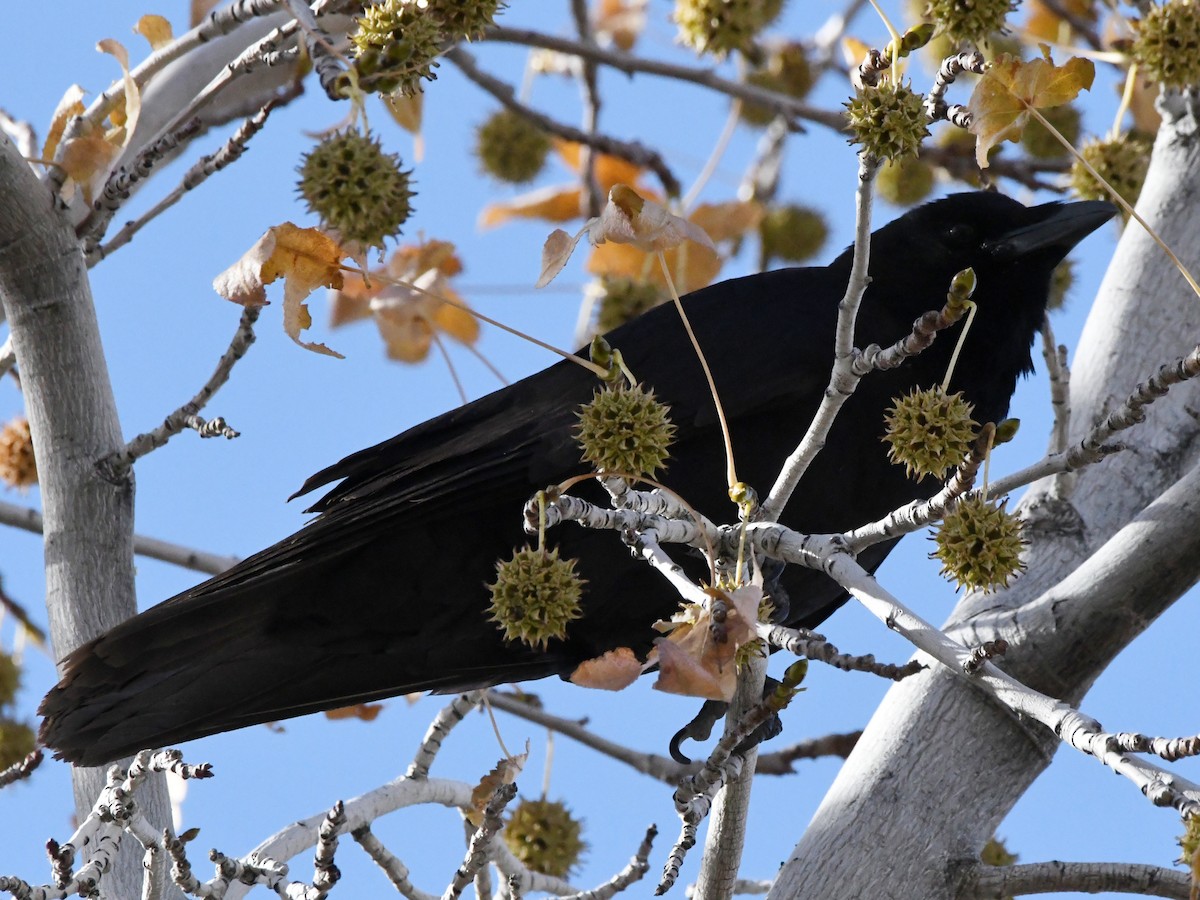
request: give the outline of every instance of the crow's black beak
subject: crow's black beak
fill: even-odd
[[[1080,201],[1068,203],[1049,203],[1028,209],[1032,221],[1013,230],[1001,237],[984,243],[983,250],[999,261],[1015,260],[1040,250],[1058,250],[1062,258],[1080,241],[1117,213],[1117,207],[1105,201]]]

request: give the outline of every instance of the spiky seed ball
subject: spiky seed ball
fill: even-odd
[[[813,208],[793,204],[773,207],[767,211],[760,223],[759,230],[765,261],[780,260],[788,262],[799,262],[810,258],[818,253],[824,245],[828,236],[828,226],[822,213]]]
[[[977,423],[970,417],[974,407],[958,392],[947,394],[940,386],[924,390],[916,389],[904,397],[897,399],[885,418],[886,433],[883,439],[889,446],[888,455],[892,462],[905,465],[907,475],[921,480],[928,474],[940,479],[950,470],[961,464],[968,454],[978,428]]]
[[[978,45],[993,33],[1003,29],[1007,15],[1017,7],[1013,0],[928,0],[922,17],[936,23],[940,32],[944,32],[954,43],[967,42]]]
[[[880,160],[894,160],[907,156],[917,156],[921,142],[930,134],[927,127],[929,121],[923,106],[923,96],[907,86],[886,81],[874,87],[864,87],[846,106],[848,123],[852,136],[848,143],[861,145],[863,153]]]
[[[5,424],[0,431],[0,480],[12,487],[25,488],[36,484],[38,480],[37,468],[29,423],[25,417],[16,417]]]
[[[1191,867],[1193,871],[1193,877],[1200,875],[1196,868],[1200,861],[1200,816],[1191,815],[1185,818],[1185,831],[1183,835],[1176,839],[1181,848],[1181,855],[1177,862]]]
[[[1021,519],[1005,510],[1005,502],[993,504],[976,495],[959,502],[944,519],[935,536],[936,550],[930,555],[942,562],[941,574],[956,582],[957,586],[988,591],[1005,587],[1013,575],[1025,568],[1020,558],[1024,544]]]
[[[528,119],[506,108],[495,113],[477,129],[475,152],[485,171],[501,181],[517,184],[529,182],[536,177],[543,167],[551,147],[550,137]]]
[[[623,276],[603,276],[600,282],[601,295],[598,301],[597,330],[602,333],[606,333],[664,302],[667,298],[656,284]]]
[[[0,652],[0,706],[10,704],[14,699],[20,683],[20,670],[12,656],[6,653]]]
[[[444,35],[453,39],[464,38],[468,40],[475,40],[481,37],[504,6],[499,0],[431,0],[427,11],[438,23]]]
[[[435,80],[432,70],[441,51],[443,32],[438,18],[430,14],[420,0],[384,0],[379,3],[367,6],[350,38],[355,48],[355,62],[359,86],[366,90],[387,94],[399,91],[407,96],[419,92],[421,80]]]
[[[582,458],[600,471],[652,477],[658,469],[663,468],[669,455],[668,451],[676,429],[669,419],[669,408],[655,398],[653,391],[644,391],[639,384],[631,387],[623,383],[615,387],[607,387],[596,391],[592,401],[580,408],[577,439],[582,449]]]
[[[507,641],[520,641],[532,647],[544,649],[551,639],[563,639],[569,623],[582,615],[580,600],[584,582],[575,571],[576,560],[559,558],[557,550],[546,551],[527,547],[515,551],[512,560],[496,562],[496,582],[488,586],[491,593],[490,620],[497,623]]]
[[[402,170],[399,155],[384,153],[377,138],[348,130],[327,138],[304,157],[298,170],[300,175],[299,189],[310,210],[318,215],[326,226],[336,229],[344,240],[382,248],[386,239],[396,236],[412,211],[411,171]]]
[[[908,156],[896,161],[890,161],[883,164],[878,171],[876,178],[876,189],[879,195],[889,202],[901,206],[910,206],[923,200],[931,192],[934,181],[933,167],[916,157]]]
[[[1169,88],[1186,88],[1200,83],[1200,6],[1192,0],[1168,0],[1160,4],[1150,5],[1145,16],[1138,25],[1133,45],[1133,55],[1141,67],[1140,71],[1155,81]]]
[[[579,860],[587,844],[581,839],[582,823],[574,818],[563,802],[523,799],[513,811],[505,827],[504,840],[510,850],[521,862],[534,871],[560,878],[566,877]]]
[[[28,724],[5,718],[0,718],[0,771],[20,761],[34,749],[36,741],[34,732]]]
[[[746,81],[757,87],[783,94],[798,99],[807,95],[814,83],[812,69],[803,45],[794,41],[771,48],[765,64],[748,75]],[[741,118],[745,123],[764,128],[773,118],[773,113],[767,108],[746,100],[742,105]]]
[[[676,0],[673,18],[679,29],[678,40],[700,53],[710,52],[719,57],[723,57],[730,52],[749,49],[758,34],[771,19],[771,4],[756,0]]]
[[[1022,134],[1021,145],[1030,156],[1036,159],[1056,159],[1065,158],[1068,154],[1067,149],[1036,119],[1031,119]],[[1076,107],[1066,104],[1041,111],[1048,121],[1073,145],[1077,143],[1081,129],[1081,114]]]
[[[1010,866],[1017,862],[1019,858],[1018,854],[1010,852],[1002,840],[992,837],[984,846],[980,853],[980,861],[989,866]]]
[[[1130,204],[1135,204],[1143,184],[1148,167],[1152,144],[1149,138],[1128,132],[1114,140],[1094,139],[1085,144],[1080,152],[1084,159]],[[1077,159],[1072,166],[1070,176],[1071,187],[1081,199],[1109,199],[1108,192]]]

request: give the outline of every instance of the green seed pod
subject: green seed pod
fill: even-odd
[[[581,838],[582,823],[574,818],[563,802],[523,799],[513,811],[505,827],[504,840],[509,849],[521,862],[534,871],[560,878],[566,877],[577,863],[587,846]]]
[[[1114,140],[1094,139],[1086,143],[1080,152],[1083,157],[1117,192],[1128,203],[1135,205],[1147,172],[1152,144],[1149,138],[1128,131]],[[1080,162],[1076,161],[1071,168],[1070,181],[1073,190],[1081,199],[1110,199],[1109,193]]]
[[[514,184],[522,184],[533,180],[542,170],[552,143],[547,133],[525,117],[506,108],[495,113],[477,129],[475,152],[485,171],[499,180]]]
[[[925,390],[914,389],[911,393],[894,401],[896,405],[889,410],[885,422],[887,430],[883,439],[889,446],[888,456],[893,462],[905,465],[907,474],[921,480],[928,474],[942,479],[947,472],[961,464],[968,454],[978,428],[977,424],[971,417],[973,407],[959,393],[947,394],[940,386]]]
[[[886,162],[880,168],[876,177],[876,188],[879,195],[890,203],[901,206],[910,206],[920,202],[928,196],[932,189],[934,181],[933,167],[914,156],[906,156],[899,160]]]
[[[636,476],[653,476],[657,470],[665,466],[675,429],[669,418],[669,409],[654,397],[653,391],[643,391],[641,386],[621,386],[597,389],[591,402],[580,409],[577,438],[582,450],[583,460],[602,472],[618,472]]]
[[[1005,511],[1005,502],[995,505],[977,496],[959,502],[944,519],[935,536],[936,550],[930,555],[942,562],[941,574],[955,582],[960,587],[990,591],[1007,586],[1012,576],[1025,568],[1020,556],[1025,543],[1022,537],[1022,522],[1018,517]]]
[[[1011,0],[928,0],[922,17],[935,22],[939,32],[946,34],[954,43],[968,42],[974,45],[982,42],[995,32],[1003,31],[1008,14],[1016,8],[1016,3]]]
[[[770,48],[764,66],[749,73],[746,79],[751,85],[799,99],[807,95],[814,83],[813,74],[804,46],[795,41]],[[766,127],[775,115],[768,109],[746,100],[742,105],[741,118],[745,123],[758,127]]]
[[[355,50],[355,62],[359,86],[365,90],[388,94],[398,91],[409,96],[419,91],[421,81],[436,78],[432,70],[441,51],[443,32],[439,20],[415,0],[384,0],[378,4],[367,6],[357,22],[358,28],[349,36]]]
[[[431,0],[427,9],[428,14],[436,20],[444,35],[453,39],[464,38],[468,40],[476,40],[482,37],[487,28],[492,24],[496,16],[505,6],[499,0]]]
[[[773,17],[770,3],[765,3],[760,0],[676,0],[673,18],[679,29],[677,40],[701,53],[709,52],[721,58],[733,51],[744,51],[750,48],[757,36]],[[778,15],[778,4],[773,13]]]
[[[904,157],[917,155],[921,143],[929,134],[927,126],[929,121],[923,106],[923,96],[905,85],[896,85],[890,82],[882,82],[876,87],[865,87],[846,105],[848,125],[852,133],[849,143],[862,145],[862,153],[879,160],[896,160]]]
[[[824,215],[816,209],[795,204],[773,207],[766,212],[759,226],[764,261],[779,260],[790,262],[801,262],[814,256],[823,248],[828,236],[828,227]]]
[[[386,239],[395,237],[412,212],[410,172],[402,171],[399,156],[385,153],[376,139],[352,130],[327,138],[304,157],[301,164],[299,189],[310,210],[318,215],[325,225],[338,231],[343,240],[382,248]]]
[[[1137,25],[1137,32],[1133,44],[1133,55],[1139,64],[1141,73],[1168,88],[1184,89],[1200,83],[1200,7],[1192,0],[1167,0],[1163,3],[1149,5],[1143,18]]]
[[[528,546],[515,552],[512,560],[496,562],[496,582],[488,586],[491,593],[490,620],[497,623],[507,641],[520,641],[534,648],[545,648],[551,639],[564,639],[568,624],[582,615],[580,601],[584,582],[575,571],[576,560],[559,559],[557,551],[534,550]]]
[[[23,759],[34,750],[36,743],[34,730],[28,724],[5,718],[0,718],[0,770],[7,768]]]
[[[1036,159],[1061,159],[1069,155],[1068,150],[1036,119],[1031,119],[1022,134],[1021,145],[1030,156]],[[1081,114],[1075,106],[1064,105],[1041,110],[1046,119],[1073,145],[1077,143],[1081,130]]]
[[[633,319],[652,308],[661,304],[669,298],[655,284],[622,276],[601,276],[600,285],[603,292],[598,301],[597,328],[601,333],[605,333]]]

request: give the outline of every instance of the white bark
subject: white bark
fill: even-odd
[[[1020,505],[1031,523],[1030,573],[1005,594],[966,597],[950,619],[953,634],[973,644],[1003,636],[1011,646],[1000,667],[1051,696],[1077,702],[1112,658],[1200,576],[1200,548],[1193,534],[1196,500],[1196,386],[1183,385],[1154,407],[1148,422],[1127,436],[1135,448],[1079,474],[1070,498],[1053,497],[1048,486],[1036,485]],[[1014,803],[1048,764],[1059,743],[1055,736],[985,699],[963,679],[942,668],[904,681],[890,691],[774,884],[771,897],[874,897],[953,898],[965,870],[977,863],[979,850]],[[1187,353],[1200,338],[1200,305],[1162,253],[1133,225],[1126,229],[1080,342],[1071,389],[1074,441],[1162,363]],[[1138,210],[1184,260],[1200,260],[1200,150],[1195,119],[1189,114],[1163,123]]]
[[[60,657],[136,612],[133,571],[133,477],[111,482],[102,478],[95,462],[123,445],[81,250],[69,222],[8,139],[0,136],[0,196],[5,198],[4,214],[0,216],[0,295],[11,329],[37,459],[43,508],[47,603],[53,651]],[[77,769],[74,774],[76,810],[82,820],[104,785],[104,769]],[[141,889],[141,854],[129,853],[113,884],[114,896],[137,896]],[[157,824],[169,823],[169,802],[160,779],[138,798],[149,819]]]

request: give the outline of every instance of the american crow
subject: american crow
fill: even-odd
[[[496,562],[526,542],[521,508],[533,491],[584,471],[574,435],[575,412],[598,385],[593,374],[564,362],[344,459],[311,477],[298,493],[338,483],[311,508],[322,514],[299,532],[216,577],[125,622],[66,657],[61,681],[43,700],[41,739],[68,761],[95,766],[139,749],[417,690],[453,691],[569,673],[581,662],[623,645],[645,654],[655,634],[649,625],[674,613],[679,597],[613,534],[564,525],[547,536],[585,577],[584,615],[543,650],[505,641],[485,611]],[[1003,418],[1019,376],[1031,369],[1031,344],[1045,311],[1052,270],[1074,245],[1113,215],[1114,207],[1097,201],[1027,207],[998,193],[959,194],[917,208],[874,233],[870,277],[858,320],[856,343],[886,345],[906,334],[919,314],[942,307],[952,275],[970,266],[976,270],[978,312],[951,384],[973,402],[978,422]],[[693,293],[684,300],[729,417],[739,477],[764,494],[804,431],[829,380],[835,319],[852,264],[849,249],[826,267],[793,268],[730,280]],[[903,392],[941,382],[961,324],[897,370],[870,374],[851,397],[781,520],[804,533],[837,532],[863,523],[937,489],[931,478],[917,484],[888,459],[882,441],[884,410]],[[675,309],[667,304],[609,333],[633,373],[669,404],[678,433],[664,481],[703,513],[720,522],[735,517],[726,493],[724,452],[708,389]],[[792,566],[782,576],[787,623],[814,627],[845,601],[845,592],[821,573]],[[861,563],[874,570],[892,545],[866,550]]]

